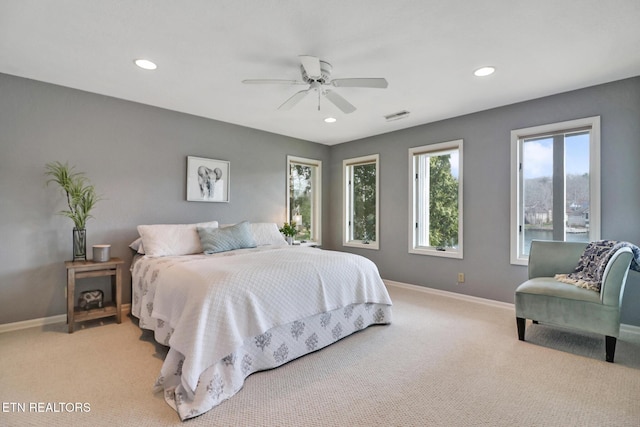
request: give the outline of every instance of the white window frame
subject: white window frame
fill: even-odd
[[[589,155],[590,201],[589,219],[590,225],[589,241],[599,240],[601,231],[601,201],[600,178],[600,116],[585,118],[514,130],[511,131],[511,208],[510,231],[510,263],[516,265],[528,265],[528,256],[521,252],[523,235],[520,226],[524,225],[523,213],[521,207],[520,199],[522,195],[524,182],[521,167],[523,151],[523,141],[529,138],[581,130],[590,130]]]
[[[322,161],[319,160],[287,155],[286,180],[286,221],[291,223],[292,219],[290,216],[291,209],[290,202],[290,192],[291,164],[298,164],[315,167],[315,172],[312,176],[312,186],[313,208],[311,212],[311,241],[319,245],[322,243]]]
[[[379,192],[380,170],[379,154],[373,154],[344,160],[343,161],[343,246],[364,248],[366,249],[379,250],[380,237],[379,228],[380,221],[379,210],[380,203]],[[353,234],[353,193],[351,185],[353,174],[353,166],[363,165],[361,164],[375,164],[376,170],[376,205],[375,209],[376,221],[375,226],[376,238],[375,242],[370,240],[366,243],[361,240],[355,240],[352,238]]]
[[[409,163],[409,201],[408,252],[413,254],[462,259],[463,253],[463,139],[410,148],[408,157]],[[428,215],[428,200],[419,200],[419,191],[424,189],[424,183],[418,179],[418,168],[416,156],[432,153],[436,154],[440,152],[444,154],[448,151],[454,151],[457,150],[459,155],[458,166],[458,248],[445,248],[445,249],[428,246],[418,246],[418,232],[429,232],[419,228],[419,224],[424,222],[423,218]]]

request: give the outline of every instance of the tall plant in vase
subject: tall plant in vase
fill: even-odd
[[[73,260],[86,260],[86,223],[88,219],[93,217],[90,213],[94,206],[100,199],[96,192],[94,187],[85,176],[83,172],[75,172],[74,168],[56,161],[56,162],[46,164],[46,170],[45,174],[50,177],[46,184],[53,182],[59,185],[66,197],[68,209],[62,210],[58,213],[71,219],[74,223],[73,236]]]

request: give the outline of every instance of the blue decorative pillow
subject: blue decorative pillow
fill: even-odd
[[[199,238],[205,254],[210,254],[244,248],[252,248],[257,246],[250,223],[245,221],[232,226],[223,228],[217,228],[197,227]]]

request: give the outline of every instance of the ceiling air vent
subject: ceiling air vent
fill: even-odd
[[[405,110],[384,116],[387,122],[388,121],[393,121],[408,117],[410,113],[410,112]]]

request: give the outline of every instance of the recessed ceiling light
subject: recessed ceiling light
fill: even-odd
[[[486,66],[478,69],[474,71],[474,75],[480,77],[482,77],[490,75],[494,73],[495,71],[495,67],[490,66]]]
[[[139,67],[148,70],[155,70],[157,67],[157,65],[151,61],[146,59],[137,59],[133,62]]]
[[[333,117],[328,117],[323,120],[327,123],[333,123],[337,121],[337,119]]]

